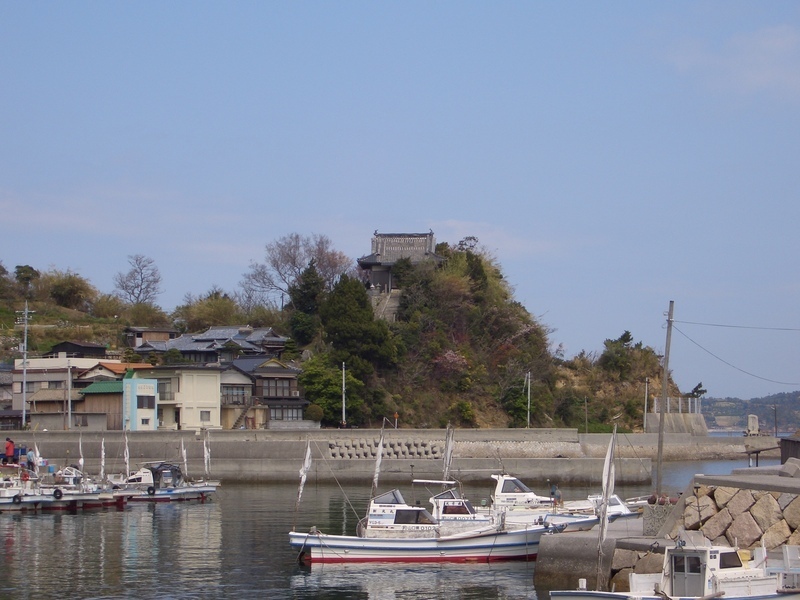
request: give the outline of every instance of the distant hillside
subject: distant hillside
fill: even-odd
[[[496,260],[471,246],[438,244],[435,251],[443,262],[395,263],[392,274],[401,292],[392,323],[375,319],[365,282],[344,275],[331,289],[319,275],[312,262],[290,285],[290,301],[282,308],[257,305],[243,307],[238,296],[214,289],[205,296],[190,299],[169,316],[154,305],[128,305],[108,296],[81,305],[82,311],[60,305],[58,295],[43,293],[30,300],[29,351],[33,354],[46,354],[54,344],[64,341],[92,342],[120,351],[122,330],[127,326],[171,325],[179,330],[199,331],[213,325],[272,326],[279,334],[291,337],[291,358],[305,361],[301,380],[307,400],[322,407],[323,423],[334,426],[341,411],[341,364],[347,363],[348,424],[377,427],[397,413],[401,426],[439,428],[450,422],[462,427],[573,427],[583,431],[609,431],[615,422],[624,431],[641,430],[647,385],[650,398],[661,394],[661,357],[624,330],[618,338],[603,340],[601,352],[584,352],[566,359],[550,340],[551,331],[516,300]],[[24,305],[23,291],[9,285],[0,304],[0,360],[7,362],[20,357],[22,327],[16,322]],[[730,416],[746,414],[749,409],[727,407]],[[669,396],[680,396],[680,390],[670,381]],[[768,424],[769,406],[758,413]],[[720,400],[719,416],[726,415]]]
[[[800,391],[796,391],[747,400],[736,398],[718,398],[704,397],[702,401],[702,409],[707,425],[711,429],[727,429],[745,431],[748,415],[753,414],[758,416],[760,430],[767,433],[782,432],[793,432],[800,429]]]

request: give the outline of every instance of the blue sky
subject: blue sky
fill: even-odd
[[[113,292],[113,274],[127,270],[127,255],[152,256],[165,279],[159,303],[169,311],[188,293],[201,294],[216,285],[233,292],[252,261],[263,261],[265,244],[293,232],[326,234],[338,249],[355,258],[369,252],[372,232],[435,232],[437,241],[455,242],[471,234],[496,256],[520,301],[548,327],[566,355],[602,351],[603,341],[629,330],[636,340],[664,352],[668,301],[676,301],[670,367],[683,392],[702,381],[711,396],[753,397],[800,389],[799,175],[800,170],[800,6],[795,2],[265,2],[0,3],[0,259],[10,271],[18,264],[77,271],[103,292]]]

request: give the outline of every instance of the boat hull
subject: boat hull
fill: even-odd
[[[190,501],[198,501],[203,502],[216,492],[216,486],[192,486],[162,489],[142,490],[141,492],[129,497],[129,502],[167,502]]]
[[[550,591],[550,598],[554,600],[664,600],[664,596],[647,595],[643,595],[631,593],[607,592],[583,590],[577,590],[573,591]],[[800,600],[800,592],[777,592],[767,594],[738,596],[725,594],[723,599],[728,600]],[[688,596],[682,596],[678,597],[674,597],[673,600],[699,600],[699,597]]]
[[[388,562],[420,563],[435,562],[488,562],[518,560],[535,560],[540,538],[544,531],[539,528],[498,532],[494,530],[477,534],[434,538],[366,538],[354,536],[341,536],[316,533],[290,533],[290,545],[300,552],[299,560],[304,563],[343,563]]]

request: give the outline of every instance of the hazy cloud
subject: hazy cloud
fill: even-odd
[[[733,36],[725,40],[716,48],[707,42],[692,40],[682,42],[670,53],[669,60],[680,72],[696,75],[707,80],[708,84],[714,87],[747,95],[766,93],[784,100],[800,100],[800,31],[794,26],[780,25]]]

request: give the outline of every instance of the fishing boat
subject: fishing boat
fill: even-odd
[[[727,600],[768,600],[772,598],[784,600],[800,600],[800,547],[784,545],[777,553],[768,553],[764,547],[756,548],[754,552],[725,546],[715,546],[703,538],[695,543],[692,538],[680,537],[674,547],[665,549],[662,572],[649,574],[631,573],[629,577],[630,592],[591,591],[586,589],[586,579],[581,579],[576,590],[550,591],[550,597],[555,600],[663,600],[667,598],[679,598],[683,600],[696,600],[723,597]]]
[[[3,465],[0,475],[0,512],[35,512],[42,510],[54,500],[53,496],[42,493],[37,484],[38,477],[36,473],[30,471],[18,465]]]
[[[545,524],[523,524],[508,526],[502,522],[489,522],[478,524],[452,519],[437,520],[426,508],[406,503],[400,491],[395,489],[371,498],[366,518],[360,521],[355,536],[325,534],[313,527],[309,533],[289,532],[290,545],[299,552],[298,558],[303,564],[314,563],[402,562],[413,563],[436,562],[484,562],[535,559],[541,535],[561,532],[561,527]]]
[[[603,499],[601,494],[590,495],[584,500],[558,502],[554,494],[547,496],[538,495],[519,479],[507,473],[490,475],[495,481],[491,511],[506,511],[506,522],[533,522],[543,518],[554,524],[564,524],[565,532],[590,530],[599,523],[599,512]],[[640,516],[639,512],[631,509],[619,496],[612,494],[607,500],[607,516],[612,521],[618,518],[634,518]]]
[[[186,481],[180,466],[169,462],[157,461],[142,464],[138,470],[126,478],[124,482],[116,484],[118,490],[129,492],[133,491],[138,492],[130,495],[130,502],[167,502],[197,500],[204,501],[216,492],[219,482],[213,481]]]

